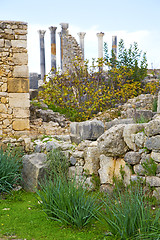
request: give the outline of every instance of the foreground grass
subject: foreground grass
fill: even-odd
[[[38,240],[42,239],[53,240],[70,240],[74,239],[79,240],[83,239],[84,240],[96,240],[113,239],[110,237],[105,236],[106,228],[102,224],[97,222],[88,227],[87,227],[82,230],[77,230],[70,227],[67,228],[50,219],[47,219],[46,215],[37,207],[37,201],[34,193],[27,193],[24,191],[14,192],[12,195],[6,197],[6,199],[0,199],[0,237],[4,236],[8,236],[15,235],[19,238],[30,240]]]

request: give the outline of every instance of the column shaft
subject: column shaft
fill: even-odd
[[[112,50],[115,56],[115,59],[117,59],[117,36],[112,36]]]
[[[97,33],[98,41],[98,58],[103,58],[103,39],[104,33],[100,32],[101,33]]]
[[[50,29],[51,35],[51,70],[52,68],[55,73],[56,69],[56,31],[57,27],[52,27],[52,26],[48,29]]]
[[[80,41],[80,46],[82,51],[83,59],[84,61],[84,38],[86,34],[85,32],[79,32],[78,34]]]
[[[45,63],[45,48],[44,39],[44,35],[46,31],[42,30],[37,31],[39,32],[40,42],[40,66],[41,76],[41,80],[44,80],[45,74],[46,76]]]

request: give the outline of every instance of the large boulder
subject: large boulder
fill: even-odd
[[[42,153],[34,153],[30,155],[24,155],[23,158],[23,167],[22,172],[23,186],[25,190],[34,192],[39,185],[39,182],[43,179],[46,172],[46,166],[47,168],[46,162],[47,158],[46,154]]]
[[[125,125],[122,124],[114,126],[108,130],[97,139],[98,144],[98,148],[100,152],[100,154],[103,154],[107,156],[111,156],[116,157],[114,156],[120,157],[124,155],[127,152],[128,148],[128,147],[125,142],[123,138],[123,132]]]
[[[75,144],[79,144],[82,140],[88,140],[95,141],[100,136],[104,133],[104,126],[103,122],[96,120],[88,120],[90,121],[80,122],[74,122],[70,124],[70,129],[71,135],[70,133],[71,141],[77,143]]]

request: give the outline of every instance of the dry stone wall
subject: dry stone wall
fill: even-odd
[[[12,136],[18,134],[26,133],[30,129],[29,122],[29,108],[30,104],[29,97],[29,76],[28,65],[27,42],[27,23],[14,21],[0,21],[0,136]]]
[[[68,33],[68,30],[63,33],[62,34],[62,47],[63,51],[62,62],[63,66],[62,67],[63,71],[68,71],[66,70],[72,71],[74,70],[74,66],[77,58],[77,61],[83,63],[83,58],[82,51],[79,45],[74,37]],[[74,64],[73,63],[74,60]]]

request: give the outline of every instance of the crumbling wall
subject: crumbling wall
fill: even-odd
[[[27,42],[27,23],[14,21],[0,21],[0,136],[11,136],[19,134],[23,134],[27,132],[30,128],[29,123],[29,108],[30,104],[29,97],[29,76],[28,65]]]
[[[76,62],[77,61],[79,63],[83,63],[83,56],[82,51],[79,45],[74,37],[68,33],[68,30],[62,33],[62,67],[63,71],[68,71],[66,70],[73,71],[74,69],[74,65]],[[73,62],[74,60],[74,64]]]

